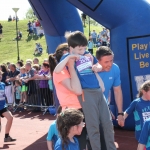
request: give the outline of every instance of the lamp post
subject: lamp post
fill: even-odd
[[[18,60],[20,60],[19,54],[19,50],[18,39],[18,29],[17,20],[18,22],[17,11],[20,9],[18,8],[11,8],[14,10],[16,17],[16,36],[17,46]]]
[[[88,15],[89,23],[89,38],[90,36],[90,17]]]

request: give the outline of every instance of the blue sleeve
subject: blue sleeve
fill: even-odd
[[[61,141],[62,140],[58,139],[55,145],[55,146],[54,150],[62,150],[62,146]]]
[[[148,139],[150,138],[150,120],[146,121],[143,125],[143,127],[140,135],[139,142],[140,144],[147,145],[148,144],[149,146],[150,143],[148,143]]]
[[[120,85],[121,84],[120,75],[120,71],[119,67],[115,65],[116,66],[112,66],[114,67],[114,71],[115,75],[114,78],[113,87],[116,87]]]
[[[93,64],[96,64],[98,61],[94,55],[93,56]]]
[[[48,132],[47,139],[48,141],[52,141],[52,137],[53,139],[55,129],[54,128],[54,124],[51,124],[51,125]]]
[[[137,101],[135,99],[126,110],[125,112],[128,114],[130,114],[134,111],[137,104]]]

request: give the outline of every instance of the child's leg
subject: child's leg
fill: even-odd
[[[104,133],[105,144],[106,144],[107,149],[112,150],[116,150],[116,147],[114,143],[114,132],[113,128],[112,119],[110,115],[109,109],[105,99],[103,95],[102,91],[100,91],[99,96],[100,101],[99,105],[99,109],[100,121],[101,125],[100,125]]]
[[[2,114],[7,120],[7,122],[5,130],[5,134],[9,134],[10,130],[12,125],[13,117],[10,111],[7,111]]]
[[[90,141],[91,145],[93,150],[101,150],[100,136],[99,129],[99,123],[100,125],[99,119],[98,98],[97,99],[94,95],[98,93],[94,91],[96,90],[85,89],[87,90],[84,89],[84,94],[83,96],[79,96],[79,100],[81,104],[83,111],[85,119],[87,131]]]
[[[4,113],[2,113],[2,116],[6,118],[7,120],[7,122],[5,130],[5,135],[4,142],[9,142],[16,141],[16,139],[12,139],[9,134],[12,124],[13,120],[13,117],[10,111],[6,111],[8,110],[5,108],[4,109]]]
[[[24,91],[24,101],[26,104],[27,100],[27,93],[28,92]]]

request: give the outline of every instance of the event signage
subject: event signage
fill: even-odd
[[[139,37],[132,38],[128,38],[128,57],[130,72],[129,71],[130,77],[130,82],[132,93],[133,98],[136,98],[138,91],[140,88],[141,84],[145,82],[146,80],[150,80],[150,34],[149,36]]]

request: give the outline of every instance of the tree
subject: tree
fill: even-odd
[[[37,19],[32,8],[29,8],[26,14],[26,18],[29,19]]]

